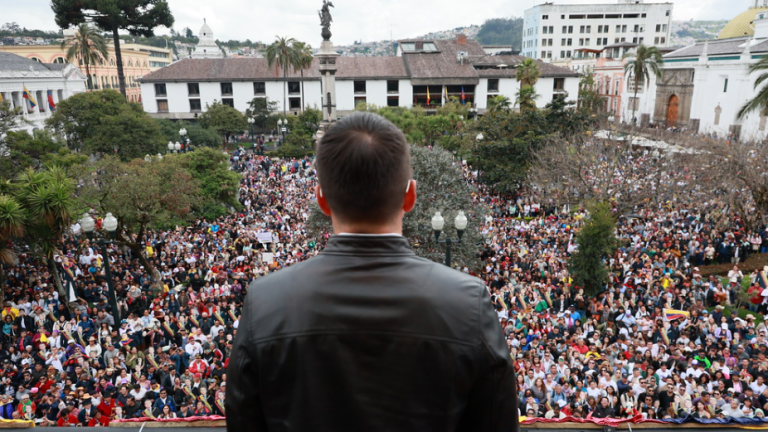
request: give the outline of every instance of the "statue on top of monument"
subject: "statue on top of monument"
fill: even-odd
[[[328,0],[324,0],[322,9],[318,12],[320,17],[322,30],[321,34],[324,40],[326,41],[330,40],[331,36],[330,26],[332,19],[329,8],[334,6],[332,2]]]

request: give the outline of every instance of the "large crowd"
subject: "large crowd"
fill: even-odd
[[[622,245],[607,262],[611,281],[603,293],[590,297],[573,284],[568,272],[568,256],[576,249],[574,236],[587,216],[585,209],[560,207],[533,193],[501,197],[480,183],[477,172],[457,161],[467,182],[475,185],[474,201],[491,209],[479,227],[486,244],[479,249],[479,266],[463,269],[486,281],[516,368],[521,416],[559,418],[566,416],[604,418],[764,417],[768,402],[768,329],[763,325],[765,273],[742,274],[738,266],[749,254],[768,252],[768,231],[748,231],[715,201],[668,202],[619,219],[617,235]],[[18,265],[6,267],[0,362],[0,414],[1,418],[33,420],[42,425],[83,426],[107,425],[110,420],[136,418],[179,419],[196,416],[225,415],[226,369],[243,302],[250,281],[320,253],[327,237],[316,239],[307,233],[306,222],[311,211],[316,180],[312,159],[272,159],[242,151],[231,154],[231,168],[243,174],[238,196],[243,209],[215,220],[200,219],[186,227],[147,233],[142,254],[155,270],[145,268],[132,250],[111,244],[107,252],[118,300],[119,318],[109,305],[104,256],[99,246],[85,235],[77,222],[65,237],[55,270],[22,253]],[[60,298],[54,271],[74,282],[78,305],[71,309]],[[733,263],[727,278],[702,277],[699,267],[713,263]],[[749,313],[743,319],[735,312],[742,286],[750,286]],[[687,311],[669,316],[668,310]]]

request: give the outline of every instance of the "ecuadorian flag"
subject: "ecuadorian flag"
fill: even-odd
[[[666,321],[671,321],[677,319],[681,319],[685,318],[687,319],[690,315],[690,313],[686,311],[670,309],[664,309],[664,313]]]
[[[37,103],[32,95],[26,87],[27,86],[24,86],[23,95],[24,98],[28,100],[29,103],[31,108],[35,108],[37,105]]]

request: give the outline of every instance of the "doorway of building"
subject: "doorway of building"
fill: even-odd
[[[667,127],[675,127],[678,119],[679,99],[677,95],[672,95],[669,100],[668,104],[667,115]]]

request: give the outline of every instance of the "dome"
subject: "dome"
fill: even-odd
[[[751,8],[743,12],[731,20],[721,31],[718,36],[718,39],[724,39],[738,37],[750,36],[754,35],[754,27],[753,22],[757,14],[761,12],[768,11],[768,7],[758,7],[756,8]]]
[[[211,28],[207,25],[207,22],[204,18],[204,24],[201,28],[199,34],[200,37],[213,37],[213,33]]]

